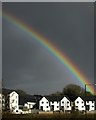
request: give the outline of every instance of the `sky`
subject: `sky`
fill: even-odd
[[[38,33],[42,35],[46,38],[53,44],[59,48],[62,52],[67,54],[70,59],[83,73],[93,84],[94,80],[94,10],[93,3],[31,3],[26,3],[3,3],[2,7],[4,12],[10,13],[26,23],[31,27]],[[3,51],[2,55],[3,59],[2,58],[3,63],[2,65],[3,87],[13,89],[21,89],[31,94],[49,94],[53,93],[57,91],[61,91],[67,85],[71,83],[81,85],[72,73],[63,65],[50,54],[50,52],[41,45],[37,44],[33,38],[26,34],[21,30],[16,27],[12,24],[7,21],[8,20],[3,19],[2,24],[2,40],[3,44],[2,45]]]

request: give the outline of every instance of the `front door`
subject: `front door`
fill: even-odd
[[[86,110],[89,111],[90,106],[88,105],[86,105]]]

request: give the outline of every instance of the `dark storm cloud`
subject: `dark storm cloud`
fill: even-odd
[[[52,43],[57,45],[59,49],[60,49],[66,53],[74,62],[89,78],[93,80],[93,64],[94,66],[93,59],[93,52],[94,48],[93,47],[94,43],[93,32],[93,4],[91,3],[3,3],[3,10],[13,14],[15,16],[23,21],[27,23],[40,33],[42,34],[49,39]],[[3,82],[5,87],[16,88],[21,88],[31,93],[40,93],[44,94],[46,93],[50,93],[57,90],[62,90],[63,87],[67,84],[74,82],[76,82],[75,78],[71,75],[69,75],[69,73],[66,69],[62,64],[58,63],[48,51],[43,48],[43,47],[36,43],[34,39],[26,35],[25,33],[4,20],[3,21],[3,77],[4,81]],[[79,84],[78,82],[77,80],[77,84]]]

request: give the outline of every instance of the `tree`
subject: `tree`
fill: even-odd
[[[58,96],[62,95],[62,92],[57,91],[57,92],[51,94],[51,96]]]
[[[69,96],[67,97],[74,96],[75,97],[80,96],[85,94],[85,90],[79,86],[74,84],[70,84],[68,85],[64,88],[62,92],[63,94]]]

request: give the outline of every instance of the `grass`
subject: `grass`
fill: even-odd
[[[78,113],[74,113],[70,114],[66,113],[62,114],[57,113],[51,114],[24,114],[26,115],[22,114],[18,115],[14,114],[4,113],[2,116],[2,120],[25,120],[23,119],[30,120],[94,120],[95,117],[96,119],[96,114],[86,114],[86,115]]]

